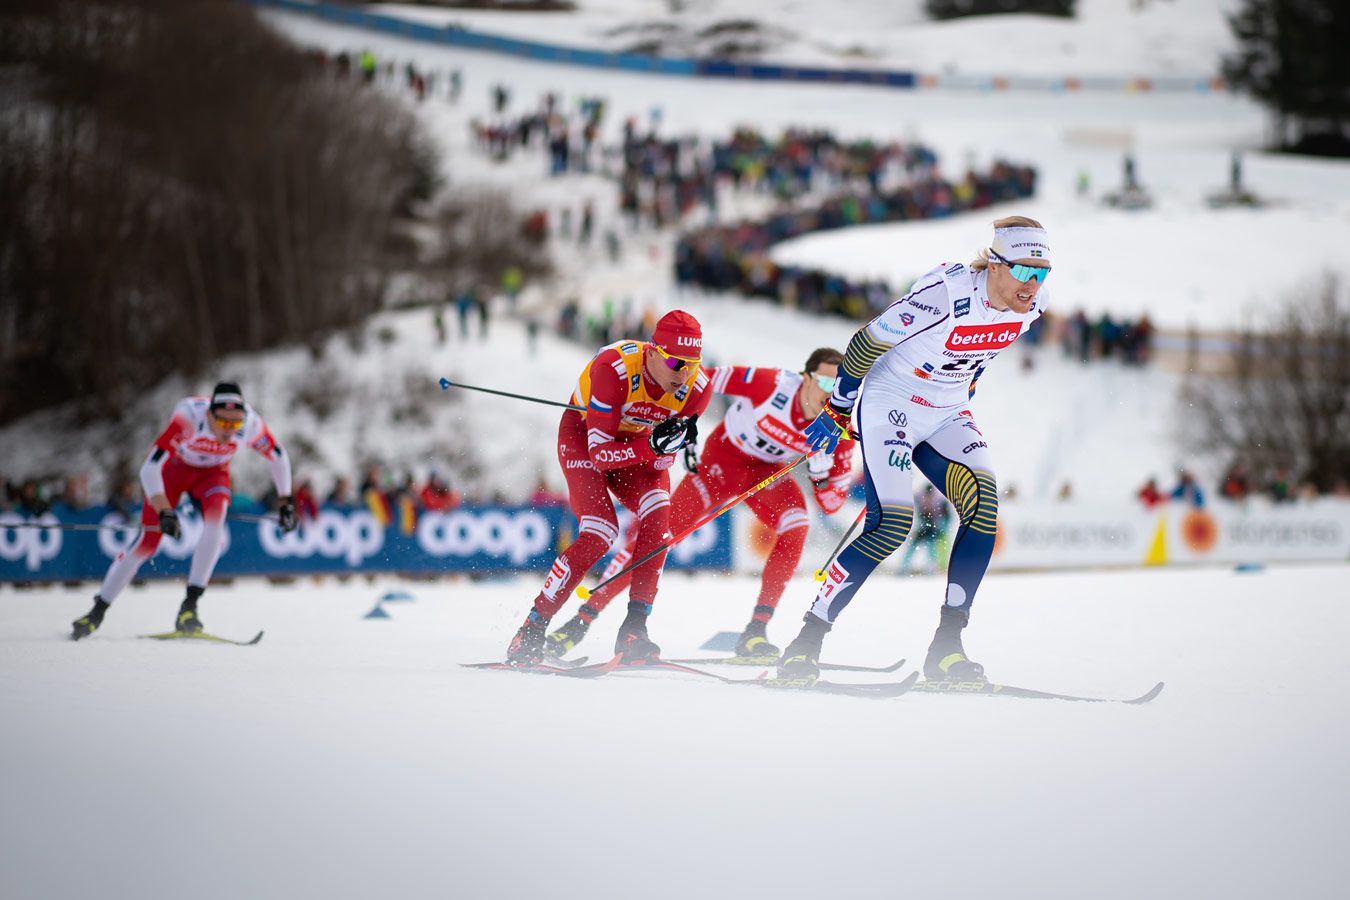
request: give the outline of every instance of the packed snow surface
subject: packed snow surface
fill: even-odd
[[[19,898],[592,898],[977,896],[1007,898],[1342,898],[1350,866],[1341,850],[1350,787],[1345,654],[1350,610],[1343,601],[1344,566],[1245,573],[1211,570],[989,577],[965,643],[996,680],[1045,690],[1131,698],[1165,679],[1163,694],[1147,706],[915,695],[882,701],[726,686],[687,675],[619,673],[592,682],[467,669],[458,664],[499,658],[540,582],[534,575],[499,583],[302,582],[282,587],[246,580],[208,590],[201,613],[212,632],[244,638],[265,627],[263,643],[247,648],[137,640],[170,626],[182,586],[163,583],[125,593],[94,637],[75,645],[64,638],[68,623],[88,608],[88,589],[0,590],[0,896]],[[921,658],[936,621],[942,586],[935,578],[872,578],[826,640],[824,659],[873,664]],[[714,632],[742,627],[758,587],[751,579],[667,575],[650,629],[669,657],[691,655]],[[789,640],[814,589],[808,578],[791,583],[769,637]],[[622,610],[609,609],[577,652],[607,658]],[[386,604],[390,620],[362,619],[381,593],[409,589],[416,601]]]

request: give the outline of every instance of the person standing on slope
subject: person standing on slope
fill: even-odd
[[[833,389],[843,354],[832,348],[819,348],[810,354],[801,373],[784,369],[729,366],[705,369],[714,392],[732,397],[732,405],[705,443],[697,471],[684,478],[671,498],[671,531],[681,533],[733,497],[768,478],[808,449],[803,431],[818,416]],[[782,478],[744,501],[760,521],[776,536],[763,569],[761,588],[751,619],[734,649],[738,657],[776,662],[781,650],[767,640],[766,627],[801,557],[810,520],[800,486],[789,478]],[[843,440],[833,453],[815,453],[806,462],[817,505],[827,514],[837,512],[846,499],[850,480],[853,441]],[[594,619],[632,580],[627,574],[593,593],[570,621],[549,636],[547,655],[560,658],[582,640]],[[614,558],[608,569],[618,573],[633,557],[635,550],[631,538],[628,547]]]
[[[586,411],[567,410],[561,417],[558,434],[558,455],[569,490],[571,506],[580,523],[576,540],[555,560],[541,590],[507,650],[507,663],[520,666],[536,665],[543,660],[547,625],[588,571],[611,549],[619,534],[614,497],[637,515],[635,554],[644,555],[670,539],[670,468],[678,451],[697,440],[697,418],[706,408],[710,398],[709,379],[700,368],[703,344],[700,323],[686,311],[673,310],[658,320],[650,341],[620,341],[604,347],[582,371],[570,402]],[[658,659],[659,647],[648,638],[646,624],[666,555],[662,552],[634,570],[628,614],[619,631],[614,651],[630,663]]]
[[[954,505],[960,521],[949,559],[946,595],[938,627],[923,664],[925,678],[959,681],[984,680],[983,666],[966,657],[961,636],[995,544],[998,501],[992,454],[968,407],[977,379],[998,353],[1013,343],[1046,309],[1047,295],[1043,286],[1051,268],[1047,231],[1035,220],[1015,215],[995,221],[992,242],[971,264],[942,265],[918,279],[908,293],[855,333],[847,349],[830,401],[805,433],[811,449],[831,450],[850,429],[860,437],[868,502],[864,528],[831,565],[798,634],[785,651],[777,673],[784,683],[813,684],[819,676],[818,660],[824,636],[875,567],[903,543],[913,523],[912,471],[916,466]]]
[[[139,473],[143,491],[142,532],[133,547],[118,554],[110,566],[88,614],[73,622],[72,640],[85,638],[100,626],[108,609],[139,569],[155,552],[163,535],[177,539],[183,531],[175,509],[181,497],[187,493],[201,510],[203,525],[191,562],[184,599],[175,622],[175,631],[198,634],[203,628],[196,606],[208,583],[222,549],[226,517],[231,497],[230,462],[238,450],[246,445],[267,459],[279,500],[279,523],[284,532],[297,528],[296,506],[291,494],[291,470],[289,458],[260,416],[245,402],[237,383],[217,383],[211,397],[189,397],[178,403],[167,429],[157,438]]]

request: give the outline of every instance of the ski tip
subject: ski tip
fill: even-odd
[[[261,641],[264,635],[264,631],[260,630],[253,638],[246,642],[246,646],[256,645]]]
[[[1137,698],[1124,701],[1129,704],[1139,704],[1146,703],[1154,699],[1161,693],[1165,686],[1165,682],[1160,681],[1149,691],[1145,694]]]
[[[443,377],[439,379],[439,384],[441,389],[444,390],[448,389],[452,383],[447,379]]]

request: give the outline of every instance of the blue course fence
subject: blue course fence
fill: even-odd
[[[311,16],[346,25],[412,39],[515,56],[539,61],[685,77],[727,78],[808,83],[859,84],[905,89],[942,88],[986,91],[1033,90],[1057,92],[1104,91],[1135,93],[1162,92],[1204,92],[1224,90],[1227,85],[1214,75],[1172,76],[1160,78],[1003,76],[999,75],[924,75],[909,71],[823,68],[699,58],[669,58],[629,53],[616,53],[516,39],[452,26],[435,26],[333,4],[300,0],[241,0],[251,5]]]
[[[420,512],[413,531],[406,533],[397,525],[382,526],[368,510],[324,507],[317,518],[290,534],[282,534],[273,522],[228,522],[226,545],[215,572],[227,576],[390,572],[420,574],[477,573],[484,574],[547,570],[556,555],[560,536],[567,543],[577,530],[573,516],[561,508],[472,507],[443,512]],[[0,513],[0,582],[101,580],[111,560],[137,538],[139,526],[109,507],[95,507],[75,512],[59,508],[35,520],[12,512]],[[724,515],[674,547],[666,565],[676,569],[730,569],[733,561],[730,517]],[[195,511],[183,508],[183,537],[162,540],[157,553],[141,570],[141,577],[185,577],[202,524]],[[14,527],[35,522],[107,526],[99,530]],[[620,524],[631,518],[624,512]]]

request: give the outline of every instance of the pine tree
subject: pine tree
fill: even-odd
[[[1350,55],[1345,49],[1350,43],[1350,7],[1339,0],[1243,0],[1241,8],[1228,21],[1240,47],[1223,61],[1224,78],[1271,108],[1277,117],[1280,147],[1332,155],[1350,155]]]

